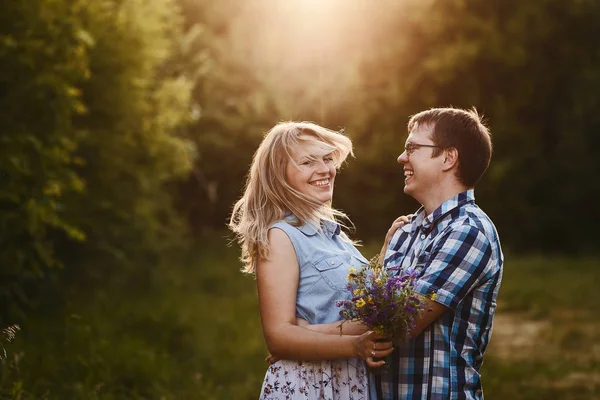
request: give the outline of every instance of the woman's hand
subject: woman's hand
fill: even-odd
[[[398,217],[398,218],[394,220],[386,235],[384,245],[385,246],[387,245],[396,231],[401,227],[410,222],[413,216],[413,214],[409,214],[407,215]]]
[[[391,239],[397,230],[403,226],[411,221],[413,214],[409,214],[405,216],[401,216],[394,220],[385,237],[384,241],[379,257],[379,264],[383,264],[387,247]]]
[[[364,360],[369,367],[374,368],[379,368],[385,364],[384,358],[393,352],[393,345],[390,337],[383,334],[379,334],[372,331],[369,331],[359,336],[358,336],[355,342],[355,346],[356,356]]]

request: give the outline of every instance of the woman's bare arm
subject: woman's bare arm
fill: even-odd
[[[275,228],[269,231],[270,254],[269,259],[259,261],[256,269],[259,303],[264,336],[270,353],[277,358],[282,359],[307,360],[323,360],[356,357],[364,359],[370,367],[377,367],[383,365],[381,361],[373,362],[372,350],[378,337],[372,331],[354,335],[333,335],[307,329],[297,325],[296,316],[296,296],[299,279],[299,268],[295,252],[290,240],[282,230]],[[389,349],[377,351],[375,357],[383,357],[392,352],[391,343]]]
[[[361,322],[357,321],[340,321],[322,324],[311,324],[307,321],[301,318],[297,318],[296,323],[297,325],[310,330],[327,334],[342,335],[360,335],[370,330],[369,328]]]

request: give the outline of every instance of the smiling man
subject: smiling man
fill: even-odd
[[[479,371],[490,339],[497,296],[502,276],[503,257],[497,232],[491,220],[475,203],[474,188],[490,163],[492,148],[489,130],[482,122],[476,111],[450,108],[440,108],[424,111],[410,118],[404,152],[397,158],[404,171],[404,192],[417,200],[422,206],[414,215],[411,222],[399,229],[389,242],[385,256],[385,266],[417,270],[419,275],[415,290],[429,299],[426,310],[411,333],[412,339],[396,346],[389,369],[376,376],[372,388],[378,399],[483,399],[483,390]]]

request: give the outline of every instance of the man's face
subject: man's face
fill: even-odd
[[[432,125],[416,125],[410,133],[405,144],[405,150],[397,159],[399,163],[403,165],[405,180],[404,192],[414,198],[422,204],[432,191],[436,190],[442,178],[442,163],[443,157],[439,156],[432,159],[432,153],[435,149],[436,145],[431,138]]]

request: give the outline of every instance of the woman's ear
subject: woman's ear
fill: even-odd
[[[457,149],[453,147],[448,148],[444,149],[444,153],[443,158],[444,156],[443,165],[443,170],[446,171],[451,169],[458,165],[459,154]]]

